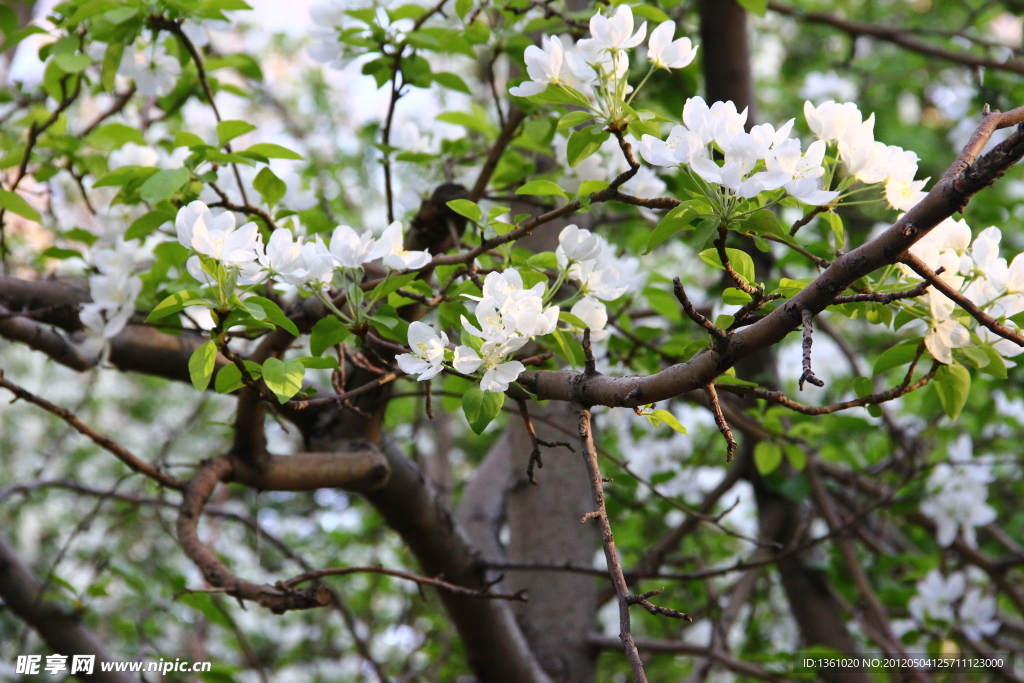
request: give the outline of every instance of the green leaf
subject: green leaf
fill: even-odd
[[[157,210],[144,215],[133,221],[124,236],[123,240],[139,239],[143,239],[164,224],[175,220],[175,214],[168,212]]]
[[[768,441],[759,441],[755,447],[754,456],[756,466],[759,472],[763,475],[767,475],[774,471],[781,464],[783,455],[782,450],[778,444]]]
[[[68,248],[54,247],[49,247],[42,252],[41,256],[48,258],[52,258],[62,260],[75,257],[81,258],[82,254],[77,250]]]
[[[174,147],[203,147],[207,146],[205,141],[200,137],[192,132],[180,131],[175,134],[173,144]]]
[[[284,196],[287,190],[287,185],[268,167],[264,167],[257,175],[253,182],[253,186],[260,194],[268,205],[272,207],[278,203]]]
[[[678,420],[673,414],[666,410],[662,409],[658,409],[649,414],[648,417],[653,426],[659,426],[662,421],[676,431],[682,434],[688,434],[687,430]]]
[[[609,136],[607,132],[602,130],[597,126],[591,126],[572,133],[567,143],[567,157],[570,167],[574,167],[598,150]]]
[[[566,192],[555,183],[549,180],[536,180],[527,183],[521,187],[517,189],[515,194],[520,195],[548,196],[552,195],[566,197]]]
[[[891,369],[910,363],[917,354],[917,349],[921,342],[921,338],[914,338],[900,343],[887,349],[876,360],[873,366],[872,376],[877,376]]]
[[[337,369],[339,366],[337,359],[329,356],[327,357],[305,357],[297,359],[306,369]]]
[[[64,54],[55,55],[53,59],[54,63],[63,71],[70,74],[78,73],[82,71],[93,63],[92,58],[86,54]]]
[[[474,0],[456,0],[455,9],[457,16],[461,19],[463,19],[473,7]]]
[[[263,379],[268,388],[274,393],[280,403],[284,404],[301,390],[305,369],[302,363],[294,360],[285,362],[275,358],[270,358],[263,364]]]
[[[779,221],[774,212],[766,209],[761,209],[750,215],[747,219],[756,234],[770,234],[779,237],[788,241],[792,241],[792,239]]]
[[[692,247],[699,250],[702,249],[708,240],[718,230],[718,219],[708,218],[698,223],[694,233]]]
[[[268,158],[275,158],[297,160],[303,160],[304,157],[289,149],[279,145],[271,143],[258,143],[247,148],[245,152]]]
[[[504,402],[505,395],[500,392],[483,391],[474,385],[463,395],[462,407],[468,422],[474,433],[481,434],[487,426],[499,413]]]
[[[209,384],[212,377],[218,353],[217,347],[214,341],[210,340],[197,348],[190,358],[188,365],[191,380],[194,387],[201,391],[205,391]]]
[[[138,128],[121,123],[110,123],[97,128],[87,136],[86,142],[93,146],[106,151],[116,149],[129,142],[142,146],[146,146],[146,141],[142,133]]]
[[[593,114],[582,111],[573,111],[562,116],[557,125],[557,129],[563,133],[576,126],[589,121],[594,118]]]
[[[436,120],[464,127],[487,137],[495,137],[498,133],[497,129],[482,116],[475,115],[467,112],[445,112],[436,116]]]
[[[549,85],[546,90],[536,95],[526,98],[531,101],[542,104],[568,104],[581,106],[589,109],[591,105],[587,97],[578,91],[568,86],[563,86]]]
[[[455,74],[446,72],[437,72],[432,75],[432,80],[437,83],[446,88],[467,94],[472,94],[469,88],[462,78]]]
[[[843,222],[840,216],[833,211],[829,211],[824,214],[826,219],[830,226],[835,238],[835,245],[837,249],[841,249],[843,246],[845,236]]]
[[[337,317],[331,315],[321,319],[313,326],[310,337],[310,351],[315,356],[321,356],[324,351],[341,343],[350,336],[350,332]]]
[[[179,168],[177,169],[159,170],[145,181],[139,189],[140,197],[145,201],[151,204],[155,204],[170,197],[182,187],[191,178],[191,171],[187,168]]]
[[[863,398],[872,395],[874,392],[874,388],[871,379],[864,377],[856,377],[853,383],[855,392],[858,398]]]
[[[982,347],[982,350],[989,356],[989,363],[981,370],[986,374],[990,375],[1000,380],[1006,380],[1008,376],[1005,362],[1001,355],[991,346]]]
[[[5,209],[10,212],[36,222],[40,222],[40,215],[26,200],[16,193],[8,190],[0,189],[0,209]]]
[[[806,454],[801,447],[796,444],[790,443],[786,443],[783,447],[786,458],[792,467],[798,471],[803,471],[806,466],[807,458]]]
[[[768,5],[768,0],[737,0],[738,4],[749,12],[763,17],[766,13]]]
[[[753,261],[749,255],[740,250],[732,248],[726,248],[726,254],[733,269],[748,284],[753,283],[755,279]],[[725,270],[719,257],[718,250],[714,248],[703,250],[699,255],[703,261],[714,267]]]
[[[447,202],[447,206],[460,215],[465,217],[474,222],[479,223],[482,217],[482,209],[476,203],[466,199],[458,199]]]
[[[233,392],[244,386],[244,382],[242,378],[242,373],[234,363],[223,366],[216,374],[214,385],[217,392],[223,394]],[[243,362],[250,375],[254,380],[260,378],[262,374],[262,368],[259,364],[247,360]]]
[[[743,305],[752,301],[751,295],[739,289],[730,287],[725,289],[723,293],[723,303],[730,305]]]
[[[697,214],[688,206],[680,205],[664,216],[650,236],[643,254],[648,254],[655,248],[682,230],[691,228],[693,221],[697,218]]]
[[[941,405],[948,416],[954,421],[958,418],[967,400],[971,383],[970,373],[966,368],[960,365],[943,365],[937,372],[933,382],[936,388]]]
[[[159,303],[147,317],[146,322],[153,322],[178,312],[187,307],[195,305],[210,305],[208,301],[199,293],[191,290],[185,290],[172,294]]]
[[[296,325],[287,317],[279,306],[274,302],[264,297],[258,296],[250,296],[245,301],[246,304],[251,303],[256,304],[264,310],[268,319],[275,324],[283,328],[291,334],[296,337],[301,335]]]
[[[578,195],[581,197],[586,197],[601,191],[609,187],[611,183],[601,180],[586,180],[579,186]]]
[[[216,127],[219,144],[223,146],[232,140],[256,129],[256,126],[246,121],[238,120],[227,120],[218,122]]]
[[[548,269],[553,270],[558,268],[557,255],[553,252],[541,252],[530,257],[526,260],[527,265],[534,269],[542,271]]]

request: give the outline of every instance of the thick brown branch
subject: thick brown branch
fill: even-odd
[[[232,462],[227,458],[222,456],[203,462],[185,488],[177,522],[177,534],[179,542],[187,556],[197,565],[210,585],[224,590],[227,594],[242,600],[254,601],[279,614],[290,610],[321,607],[330,603],[330,593],[325,587],[318,587],[302,590],[288,589],[280,586],[258,585],[240,578],[217,558],[214,552],[199,539],[198,524],[205,504],[219,482],[231,476],[233,471]]]
[[[67,656],[80,655],[95,656],[93,674],[89,676],[79,675],[82,680],[97,683],[131,683],[133,679],[127,674],[103,671],[102,664],[113,661],[98,638],[81,623],[81,616],[73,613],[62,605],[44,598],[43,594],[44,588],[26,565],[0,537],[0,595],[7,610],[33,628],[54,652]]]

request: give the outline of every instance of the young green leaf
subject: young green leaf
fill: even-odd
[[[201,391],[205,391],[209,384],[212,377],[218,353],[217,347],[214,341],[210,340],[197,348],[190,358],[188,365],[191,380],[194,387]]]
[[[33,221],[40,222],[40,217],[38,211],[31,206],[26,200],[16,193],[8,190],[0,189],[0,209],[4,209],[18,215]]]
[[[215,390],[219,393],[223,394],[235,391],[244,386],[242,374],[238,367],[232,363],[224,366],[216,373],[214,382]],[[259,364],[247,360],[243,362],[249,374],[254,380],[260,378],[262,374],[262,368]]]
[[[482,215],[482,209],[474,202],[464,199],[458,199],[447,202],[447,206],[458,214],[467,218],[474,222],[480,223]]]
[[[730,264],[735,272],[749,284],[755,282],[754,266],[753,261],[748,254],[740,250],[732,248],[726,248],[726,254]],[[703,261],[716,268],[725,269],[719,257],[717,248],[711,248],[700,252],[699,256]]]
[[[270,358],[263,364],[263,379],[268,388],[274,393],[280,403],[284,404],[301,390],[305,369],[302,363],[294,360],[285,362],[275,358]]]
[[[782,450],[778,444],[768,441],[759,441],[755,447],[754,456],[756,466],[759,472],[763,475],[769,474],[777,468],[781,464],[783,455]]]
[[[205,298],[200,293],[190,290],[186,290],[172,294],[159,303],[152,311],[147,318],[145,322],[153,322],[178,312],[187,307],[195,305],[210,305]]]
[[[231,140],[256,129],[256,126],[248,122],[240,120],[225,120],[217,123],[216,127],[219,144],[223,146]]]
[[[971,377],[969,371],[961,365],[943,365],[936,373],[934,382],[941,405],[948,416],[955,422],[967,401],[971,383]]]
[[[547,180],[536,180],[527,183],[516,190],[516,195],[551,196],[558,196],[567,197],[566,193],[554,182]]]
[[[296,337],[301,335],[296,325],[288,318],[277,304],[267,298],[258,296],[250,296],[245,301],[246,304],[250,303],[258,305],[265,313],[268,320],[283,328],[291,334]]]
[[[310,351],[315,356],[321,356],[324,351],[341,343],[350,336],[350,332],[337,317],[330,315],[319,320],[312,329],[310,337]]]
[[[677,432],[684,434],[688,434],[687,430],[678,420],[673,414],[666,410],[662,409],[657,409],[647,416],[653,426],[659,426],[662,421]]]
[[[463,395],[462,406],[466,418],[475,434],[481,434],[489,423],[494,419],[500,411],[504,401],[505,395],[499,392],[484,391],[474,386]]]
[[[266,166],[257,175],[253,182],[253,186],[260,194],[268,205],[272,207],[278,203],[284,196],[287,190],[287,185]]]

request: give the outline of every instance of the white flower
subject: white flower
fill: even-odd
[[[131,276],[142,260],[137,240],[128,241],[120,240],[111,247],[97,249],[92,253],[93,264],[101,274],[110,276],[114,275],[126,277]]]
[[[674,166],[679,164],[690,165],[694,158],[707,157],[707,144],[700,136],[681,125],[673,126],[667,139],[663,141],[648,134],[643,135],[638,146],[641,157],[649,163],[656,166]]]
[[[928,479],[927,486],[929,497],[920,507],[922,513],[933,519],[936,525],[936,537],[940,546],[947,547],[953,543],[959,531],[963,532],[964,541],[972,547],[976,546],[975,528],[990,523],[996,519],[996,511],[986,503],[989,482],[993,481],[989,466],[982,461],[972,460],[961,462],[955,460],[953,464],[941,463],[935,467]]]
[[[565,55],[561,40],[556,36],[543,36],[542,41],[542,48],[532,45],[526,48],[524,55],[527,70],[530,80],[510,89],[511,94],[518,97],[529,97],[543,92],[549,84],[565,83],[568,66],[564,59]]]
[[[379,239],[375,243],[369,257],[370,260],[382,259],[385,266],[397,270],[422,268],[432,260],[429,251],[409,251],[404,248],[403,243],[402,224],[398,221],[394,221],[385,230]]]
[[[169,54],[162,43],[157,42],[138,50],[133,46],[126,46],[118,72],[124,76],[134,79],[137,91],[142,95],[149,97],[161,97],[170,93],[174,89],[182,68],[176,57]]]
[[[893,209],[904,211],[908,211],[921,201],[928,193],[921,190],[929,179],[919,181],[903,179],[890,179],[885,186],[885,192],[886,200]]]
[[[214,228],[210,230],[201,217],[193,226],[192,246],[198,253],[215,259],[229,266],[237,265],[256,260],[262,243],[256,224],[252,222],[247,223],[237,229],[232,228],[226,229]],[[233,214],[227,214],[234,224]]]
[[[932,287],[925,296],[928,298],[932,314],[930,328],[925,338],[925,345],[935,360],[948,365],[953,363],[952,349],[965,347],[971,343],[968,329],[957,319],[950,318],[955,304]]]
[[[579,228],[574,223],[562,229],[559,235],[559,245],[556,250],[556,256],[559,264],[563,269],[571,262],[579,262],[596,258],[600,252],[602,244],[597,235],[592,234],[589,230]]]
[[[598,13],[590,19],[590,29],[592,37],[601,49],[613,52],[632,48],[642,43],[646,35],[646,22],[633,34],[634,21],[631,8],[624,4],[619,6],[613,17],[607,18]]]
[[[965,578],[963,574],[958,572],[944,578],[938,569],[933,569],[923,579],[917,583],[917,595],[911,599],[908,605],[909,613],[922,625],[926,625],[930,621],[951,622],[954,618],[953,605],[963,594],[965,587]]]
[[[301,249],[303,244],[302,238],[294,240],[290,230],[283,228],[279,228],[272,233],[263,251],[257,253],[257,258],[264,271],[269,275],[291,276],[301,270],[305,274]]]
[[[608,321],[606,306],[596,298],[589,296],[585,296],[573,305],[570,312],[584,322],[591,331],[591,341],[599,341],[608,336],[608,331],[604,329]]]
[[[330,242],[330,251],[337,265],[348,268],[356,268],[373,259],[371,255],[376,242],[368,231],[359,236],[352,227],[345,225],[340,225],[334,230]]]
[[[859,110],[856,115],[850,117],[838,145],[839,156],[850,174],[865,184],[873,184],[885,180],[888,174],[887,167],[889,152],[885,144],[874,140],[873,129],[875,120],[873,114],[861,123]]]
[[[293,282],[293,284],[302,285],[312,290],[322,290],[327,288],[332,284],[334,272],[333,257],[324,244],[318,234],[314,240],[305,242],[301,248],[303,268],[295,273],[297,275],[302,274],[301,282]]]
[[[827,142],[841,139],[851,121],[860,122],[861,115],[856,105],[851,102],[840,104],[830,100],[816,107],[809,101],[805,101],[804,108],[805,117],[809,127],[819,140]]]
[[[692,46],[690,39],[685,37],[673,41],[676,25],[674,21],[666,21],[661,24],[651,33],[648,45],[648,58],[655,67],[668,70],[682,68],[690,64],[696,55],[697,48]]]
[[[137,277],[122,273],[116,273],[109,275],[94,275],[89,278],[91,302],[83,305],[79,318],[89,331],[106,339],[115,336],[125,327],[135,311],[135,303],[142,288],[142,281]]]
[[[424,323],[417,321],[410,324],[408,332],[408,343],[413,353],[397,355],[396,360],[401,370],[409,374],[419,374],[418,381],[424,381],[434,378],[443,368],[444,352],[448,342],[447,335],[442,331],[436,334],[432,327]]]
[[[525,337],[516,337],[503,342],[485,340],[479,353],[469,346],[460,346],[456,349],[453,365],[457,371],[467,374],[473,373],[482,367],[485,371],[480,383],[480,388],[485,391],[504,392],[526,367],[518,361],[507,361],[506,357],[523,346],[529,340]]]
[[[994,618],[996,613],[996,601],[994,597],[985,597],[978,588],[971,588],[966,592],[958,610],[960,618],[959,625],[969,639],[976,641],[980,640],[985,636],[993,635],[1000,629],[1000,622]]]
[[[838,196],[838,192],[821,190],[818,179],[825,173],[822,164],[826,147],[825,143],[819,140],[812,143],[801,157],[801,145],[798,139],[787,139],[774,145],[766,156],[766,166],[769,171],[780,171],[789,174],[790,178],[784,185],[789,194],[806,204],[817,206],[826,204]]]
[[[688,99],[684,106],[683,113],[683,122],[688,130],[696,134],[704,144],[709,144],[714,141],[721,145],[739,133],[743,132],[748,113],[747,108],[741,113],[737,112],[735,104],[731,101],[725,102],[717,101],[709,108],[704,100],[699,96]]]

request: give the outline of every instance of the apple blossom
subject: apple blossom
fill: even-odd
[[[138,92],[148,97],[161,97],[170,93],[176,85],[181,71],[181,65],[175,57],[169,54],[162,43],[155,42],[140,49],[130,46],[126,46],[118,73],[134,80]]]
[[[543,36],[542,41],[542,48],[532,45],[526,48],[524,58],[530,80],[510,89],[511,94],[518,97],[528,97],[539,94],[545,90],[549,84],[567,83],[566,73],[568,69],[561,40],[556,36]]]
[[[525,368],[521,362],[505,359],[528,342],[528,337],[514,337],[505,341],[484,341],[479,353],[469,346],[459,346],[455,351],[453,366],[457,371],[467,374],[473,373],[482,367],[485,371],[481,379],[480,388],[485,391],[504,392]]]
[[[629,5],[624,4],[619,6],[615,13],[612,17],[605,17],[598,12],[590,19],[590,31],[594,41],[601,49],[613,52],[632,48],[642,43],[646,35],[646,22],[633,34],[634,21],[632,11]]]
[[[330,241],[330,252],[336,264],[346,268],[356,268],[373,259],[371,255],[375,246],[375,241],[368,231],[359,236],[354,229],[346,225],[340,225],[333,231]]]
[[[396,270],[421,268],[427,265],[431,259],[430,251],[409,251],[404,248],[403,243],[402,224],[398,221],[393,221],[376,241],[369,255],[369,260],[381,259],[385,266]]]
[[[409,325],[408,336],[408,342],[412,352],[396,356],[396,361],[402,371],[410,374],[418,374],[418,381],[424,381],[434,378],[443,368],[444,352],[448,342],[448,336],[442,331],[436,334],[432,327],[419,321],[414,321]]]
[[[684,37],[673,41],[676,25],[674,21],[665,21],[651,32],[648,44],[648,58],[654,67],[668,70],[683,68],[692,62],[698,49],[693,46],[689,38]]]

